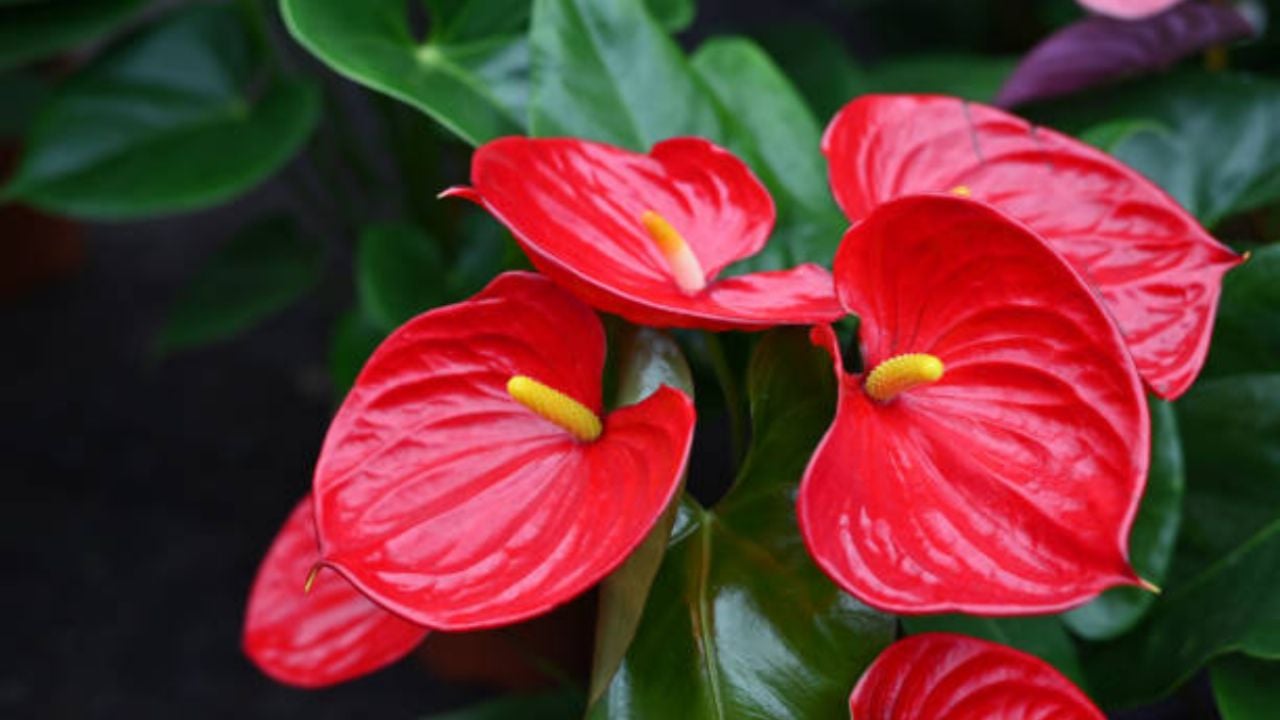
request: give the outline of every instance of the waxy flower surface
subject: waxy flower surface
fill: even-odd
[[[1063,135],[989,107],[947,97],[890,95],[860,97],[841,110],[826,131],[823,141],[834,197],[852,220],[864,218],[880,203],[911,193],[953,192],[987,202],[1026,224],[1048,242],[1098,291],[1122,332],[1139,371],[1151,389],[1163,398],[1176,398],[1190,386],[1205,361],[1223,274],[1241,259],[1218,243],[1166,194],[1136,172],[1099,151]]]
[[[695,410],[688,396],[665,385],[641,402],[602,415],[601,385],[606,343],[601,323],[589,308],[545,278],[527,273],[506,273],[470,300],[420,315],[397,330],[375,351],[331,424],[315,473],[316,518],[323,561],[381,604],[408,619],[436,629],[459,630],[506,625],[544,612],[584,591],[621,563],[660,517],[679,487],[692,437]]]
[[[926,633],[902,639],[883,651],[862,676],[850,697],[850,714],[856,720],[1104,720],[1105,716],[1079,689],[1053,667],[1038,658],[1011,648],[969,637],[945,633]]]
[[[1079,4],[1090,11],[1103,15],[1124,19],[1136,19],[1146,17],[1160,13],[1178,4],[1184,0],[1079,0]]]
[[[1020,614],[1055,611],[1081,603],[1111,585],[1140,583],[1127,561],[1127,536],[1145,484],[1150,427],[1143,390],[1119,333],[1084,281],[1034,233],[985,204],[946,195],[904,197],[880,206],[847,233],[837,253],[834,272],[838,297],[847,311],[858,316],[866,373],[846,373],[834,332],[823,325],[813,335],[833,356],[840,387],[836,417],[805,471],[797,503],[801,531],[814,559],[838,584],[872,606],[900,614],[958,611],[980,614]]]
[[[810,263],[792,269],[716,279],[725,266],[755,254],[764,246],[775,221],[775,208],[768,192],[745,164],[725,150],[701,138],[679,138],[660,142],[646,155],[584,140],[506,137],[484,145],[472,157],[472,187],[447,190],[444,195],[464,196],[481,204],[507,226],[538,269],[594,307],[646,326],[714,329],[761,329],[779,325],[827,322],[840,315],[826,270]]]
[[[265,556],[255,579],[246,611],[243,639],[244,651],[263,672],[281,682],[304,687],[319,687],[334,684],[372,672],[401,658],[415,648],[427,634],[426,629],[402,619],[372,602],[337,573],[322,570],[310,495],[295,507]]]

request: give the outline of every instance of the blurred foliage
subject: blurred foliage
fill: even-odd
[[[504,229],[468,202],[433,199],[444,187],[465,182],[469,148],[505,134],[574,135],[641,150],[670,135],[701,134],[745,158],[776,199],[779,223],[769,248],[733,271],[828,262],[847,224],[830,199],[820,145],[823,124],[849,99],[866,93],[926,91],[991,102],[1023,53],[1054,30],[1084,16],[1071,0],[853,0],[823,4],[822,22],[746,27],[700,25],[694,0],[300,0],[176,3],[111,0],[92,2],[0,1],[0,136],[21,140],[21,154],[0,198],[91,221],[149,218],[214,207],[244,195],[274,177],[300,201],[292,217],[270,217],[233,229],[176,299],[156,345],[164,353],[233,338],[318,290],[334,322],[328,361],[339,399],[379,341],[407,318],[477,292],[500,271],[528,264]],[[1209,72],[1197,55],[1164,72],[1025,108],[1027,117],[1077,135],[1144,172],[1251,260],[1226,276],[1211,354],[1201,382],[1177,404],[1153,402],[1153,459],[1148,490],[1131,537],[1134,565],[1162,594],[1120,588],[1064,615],[1027,618],[919,617],[901,619],[905,631],[949,630],[1017,646],[1053,663],[1107,706],[1131,706],[1164,698],[1208,666],[1224,720],[1274,716],[1280,637],[1280,330],[1280,1],[1254,0],[1249,5],[1266,23],[1255,41],[1221,50],[1228,69]],[[750,449],[728,496],[708,507],[686,497],[635,563],[612,581],[627,592],[604,593],[592,717],[847,717],[845,698],[861,670],[892,637],[894,619],[867,609],[835,588],[807,559],[793,521],[794,486],[831,413],[830,369],[799,332],[777,332],[760,339],[726,335],[722,347],[681,332],[697,381],[724,385],[697,398],[703,416],[740,417],[742,391],[723,381],[749,363]],[[573,690],[550,697],[505,699],[442,718],[579,717],[585,697]],[[666,336],[644,338],[654,363],[680,353]]]

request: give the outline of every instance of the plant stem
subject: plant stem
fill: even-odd
[[[730,424],[730,450],[735,468],[741,463],[745,442],[745,414],[739,389],[718,334],[709,331],[702,333],[707,359],[715,375],[723,397]]]

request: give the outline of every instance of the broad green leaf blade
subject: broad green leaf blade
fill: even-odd
[[[445,265],[438,247],[434,241],[413,225],[381,224],[367,227],[361,232],[356,257],[356,286],[361,305],[375,325],[388,332],[414,316],[447,301],[447,292],[444,281]]]
[[[1172,560],[1182,514],[1182,499],[1185,483],[1184,461],[1173,405],[1151,398],[1151,458],[1147,485],[1140,509],[1130,534],[1130,561],[1140,576],[1157,585],[1163,583]],[[1155,601],[1156,596],[1148,591],[1131,586],[1109,589],[1093,601],[1063,615],[1066,625],[1079,636],[1093,640],[1102,640],[1118,636],[1136,624]]]
[[[4,103],[0,107],[0,138],[17,138],[25,135],[29,126],[39,109],[45,102],[51,90],[47,83],[33,73],[11,72],[0,75],[0,97],[4,97]]]
[[[423,720],[511,720],[515,718],[522,720],[576,720],[582,715],[582,699],[580,693],[565,691],[524,696],[514,695],[484,702],[461,710],[440,714],[431,715]]]
[[[1187,208],[1209,227],[1227,216],[1262,206],[1280,198],[1280,81],[1240,74],[1185,72],[1137,82],[1094,95],[1090,103],[1065,102],[1039,108],[1038,116],[1051,125],[1080,129],[1118,116],[1150,119],[1170,129],[1172,144],[1187,161],[1165,165],[1174,171],[1189,165],[1194,182]],[[1131,162],[1128,148],[1120,146],[1114,152],[1122,161]],[[1149,173],[1140,155],[1131,161],[1142,171]],[[1172,184],[1163,177],[1148,175],[1156,182],[1168,188]]]
[[[694,19],[696,13],[695,0],[645,0],[650,12],[663,28],[670,32],[678,32],[688,27]]]
[[[433,43],[460,43],[495,36],[513,36],[523,33],[527,28],[532,0],[424,0],[429,13],[429,41]]]
[[[1203,377],[1214,377],[1252,372],[1280,373],[1280,245],[1269,245],[1256,249],[1247,261],[1226,275],[1223,282],[1223,291],[1209,354]]]
[[[755,442],[734,488],[711,512],[689,499],[682,503],[667,554],[659,570],[633,642],[610,686],[588,715],[593,718],[816,718],[848,718],[847,697],[863,669],[893,638],[893,619],[870,610],[836,588],[809,560],[794,519],[794,489],[807,460],[833,415],[834,383],[828,358],[809,344],[803,330],[774,331],[759,343],[749,374]]]
[[[512,24],[509,16],[499,14],[492,36],[473,25],[459,25],[467,19],[453,18],[454,25],[442,32],[442,39],[419,43],[411,33],[405,0],[281,0],[281,12],[291,33],[304,47],[342,76],[418,108],[470,144],[478,145],[503,135],[523,132],[529,59],[528,45],[518,23]]]
[[[1083,673],[1075,647],[1058,616],[1048,616],[1005,618],[980,617],[957,614],[905,617],[901,618],[905,631],[910,635],[932,632],[949,632],[984,639],[1021,650],[1045,660],[1078,685],[1082,680]]]
[[[125,20],[142,4],[142,0],[91,0],[93,1],[21,3],[0,8],[0,71],[35,60],[41,59],[108,32]]]
[[[157,342],[159,351],[168,352],[198,346],[229,338],[252,327],[299,299],[319,281],[324,268],[324,248],[317,240],[298,232],[290,218],[278,217],[256,223],[235,236],[217,250],[177,298]]]
[[[3,194],[60,213],[99,219],[123,219],[191,210],[217,204],[246,191],[277,170],[298,151],[314,127],[318,116],[318,93],[310,82],[285,79],[262,80],[258,58],[234,9],[221,6],[195,6],[171,16],[98,61],[58,92],[35,121],[22,162]]]
[[[729,133],[729,146],[748,162],[772,193],[779,213],[776,234],[760,255],[747,261],[754,270],[788,268],[802,261],[829,264],[847,223],[833,202],[826,180],[826,166],[820,151],[821,129],[801,96],[770,58],[753,42],[744,38],[722,38],[704,42],[692,59],[692,65],[723,108]]]
[[[679,505],[678,501],[672,505],[626,562],[601,584],[589,702],[597,700],[612,679],[635,635],[653,582],[663,559]],[[694,398],[692,372],[678,346],[668,335],[654,329],[627,326],[621,339],[610,353],[620,356],[618,386],[614,406],[619,407],[639,402],[664,385],[677,388]]]
[[[1172,690],[1213,657],[1263,640],[1254,635],[1280,623],[1280,607],[1274,600],[1280,593],[1280,451],[1280,374],[1235,375],[1197,384],[1176,406],[1188,477],[1183,522],[1172,570],[1164,591],[1138,626],[1116,639],[1087,647],[1084,661],[1090,693],[1107,705],[1130,706],[1152,701]]]
[[[723,134],[714,103],[698,82],[682,52],[651,15],[642,0],[535,0],[530,36],[533,56],[533,83],[530,101],[530,129],[534,136],[574,136],[643,151],[656,142],[674,136],[695,135],[719,140]]]
[[[1215,661],[1210,672],[1214,694],[1222,720],[1273,720],[1280,711],[1280,663],[1256,659],[1241,655],[1231,655]]]
[[[814,26],[791,26],[765,30],[760,40],[764,47],[783,69],[787,75],[805,97],[821,121],[825,123],[843,106],[864,91],[864,83],[861,70],[844,48],[839,38],[825,28]]]

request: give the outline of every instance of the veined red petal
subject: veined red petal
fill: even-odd
[[[1109,586],[1138,582],[1126,559],[1129,530],[1144,487],[1148,458],[1149,422],[1144,394],[1118,332],[1085,283],[1034,233],[984,204],[947,196],[912,196],[883,204],[847,233],[834,261],[837,292],[846,309],[859,316],[866,368],[903,353],[929,353],[942,361],[946,372],[938,382],[911,389],[885,403],[873,401],[862,387],[863,376],[844,373],[832,330],[821,326],[814,337],[832,353],[840,383],[837,417],[807,467],[798,498],[799,526],[813,557],[837,583],[872,606],[899,614],[955,611],[1004,615],[1054,612],[1083,602]]]
[[[375,352],[332,423],[315,474],[317,520],[324,559],[375,600],[411,620],[441,630],[465,630],[509,624],[544,612],[578,595],[621,563],[651,528],[675,494],[686,461],[694,424],[694,407],[685,395],[666,386],[640,403],[610,413],[597,440],[585,442],[511,398],[506,388],[512,375],[525,375],[565,394],[599,415],[605,334],[592,310],[540,275],[507,272],[472,299],[418,316],[391,335]]]
[[[305,687],[322,687],[362,676],[398,660],[414,649],[428,633],[427,629],[402,619],[370,601],[337,573],[321,570],[312,580],[309,592],[304,591],[305,583],[320,561],[312,503],[309,495],[295,507],[264,558],[252,588],[246,612],[243,640],[244,652],[266,674],[284,683]]]
[[[1093,12],[1103,15],[1124,19],[1134,19],[1147,17],[1162,12],[1175,5],[1183,0],[1078,0],[1080,5]]]
[[[850,697],[850,717],[857,720],[985,720],[1106,720],[1103,714],[1085,694],[1049,664],[1021,651],[975,638],[946,633],[926,633],[899,640],[881,653],[859,680]]]
[[[746,165],[724,149],[700,138],[678,138],[660,142],[646,155],[584,140],[506,137],[484,145],[473,155],[472,188],[455,188],[445,193],[477,200],[510,229],[537,268],[593,306],[640,324],[711,329],[752,328],[831,321],[840,315],[826,270],[808,264],[789,271],[753,274],[717,281],[715,276],[728,264],[759,252],[773,227],[775,211],[771,197]],[[640,219],[647,212],[656,212],[678,232],[700,264],[708,286],[698,293],[680,289],[669,261]]]
[[[1223,274],[1241,259],[1214,239],[1170,197],[1139,174],[1101,152],[1068,137],[987,106],[939,96],[880,95],[860,97],[841,110],[829,126],[823,140],[833,192],[848,216],[857,221],[879,204],[905,194],[947,192],[963,187],[971,197],[991,204],[1035,230],[1095,287],[1120,327],[1141,375],[1156,394],[1173,399],[1189,388],[1205,361]]]

